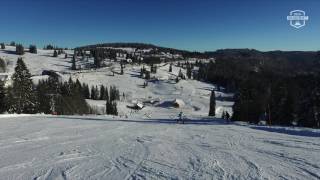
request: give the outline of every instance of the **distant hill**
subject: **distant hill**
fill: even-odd
[[[146,49],[152,49],[153,53],[165,52],[166,53],[168,52],[172,54],[181,54],[185,58],[214,58],[218,60],[222,60],[229,61],[232,63],[244,63],[253,67],[263,67],[271,70],[275,72],[287,73],[291,74],[292,72],[296,73],[319,72],[320,68],[320,51],[266,51],[266,52],[253,49],[222,49],[214,51],[202,52],[194,52],[185,50],[181,50],[172,48],[163,47],[151,44],[139,43],[105,43],[101,44],[98,44],[79,47],[76,49],[93,49],[99,47],[127,48]]]
[[[78,47],[75,49],[90,49],[100,47],[105,47],[122,48],[128,48],[145,49],[154,49],[155,51],[168,52],[172,53],[173,54],[185,54],[190,52],[185,50],[180,50],[172,48],[163,47],[154,45],[153,44],[139,43],[124,43],[118,42],[120,43],[106,43],[90,45]]]

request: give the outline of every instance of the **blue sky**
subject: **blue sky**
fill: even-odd
[[[0,10],[1,14],[0,33],[0,41],[9,42],[13,40],[25,44],[23,45],[35,44],[41,47],[49,43],[65,47],[71,47],[106,42],[137,42],[152,43],[157,45],[189,50],[204,51],[226,48],[254,48],[260,50],[320,50],[320,0],[298,0],[220,0],[175,0],[89,0],[53,0],[34,0],[30,1],[20,0],[1,0]],[[304,10],[310,18],[306,26],[300,29],[292,28],[286,18],[290,11],[296,9]]]

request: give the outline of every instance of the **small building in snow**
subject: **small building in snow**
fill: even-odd
[[[175,99],[172,103],[175,108],[180,108],[184,106],[185,106],[185,104],[183,100],[179,99]]]

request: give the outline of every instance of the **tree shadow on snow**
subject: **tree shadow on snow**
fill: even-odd
[[[177,123],[177,119],[143,119],[139,120],[127,119],[110,119],[100,118],[84,117],[80,117],[62,116],[59,116],[55,117],[49,117],[47,118],[62,119],[78,120],[91,121],[97,121],[114,122],[118,122],[135,123],[154,124],[172,124],[191,125],[227,125],[229,124],[220,119],[211,118],[193,119],[185,119],[185,123],[184,124],[180,123]]]
[[[297,128],[296,129],[287,127],[269,127],[255,126],[250,128],[257,130],[261,130],[265,131],[278,133],[290,135],[300,136],[313,137],[320,137],[320,131],[317,132],[315,131],[305,129],[301,129]]]
[[[10,50],[2,50],[4,53],[9,54],[16,55],[18,54],[14,51]]]

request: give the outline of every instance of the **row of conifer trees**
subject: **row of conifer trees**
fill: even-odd
[[[56,77],[51,77],[46,80],[40,80],[37,85],[33,84],[30,73],[22,59],[23,58],[18,58],[17,64],[15,68],[15,71],[12,77],[12,86],[4,89],[4,82],[0,82],[0,113],[6,112],[11,113],[17,113],[19,114],[24,113],[28,114],[39,113],[51,114],[51,113],[67,115],[78,114],[90,114],[95,113],[87,103],[85,99],[97,99],[106,100],[106,113],[109,114],[117,115],[117,107],[116,100],[119,100],[119,90],[115,87],[111,85],[110,90],[102,85],[99,92],[94,85],[91,89],[91,94],[87,84],[81,84],[78,80],[74,81],[70,78],[68,82],[60,82]]]

